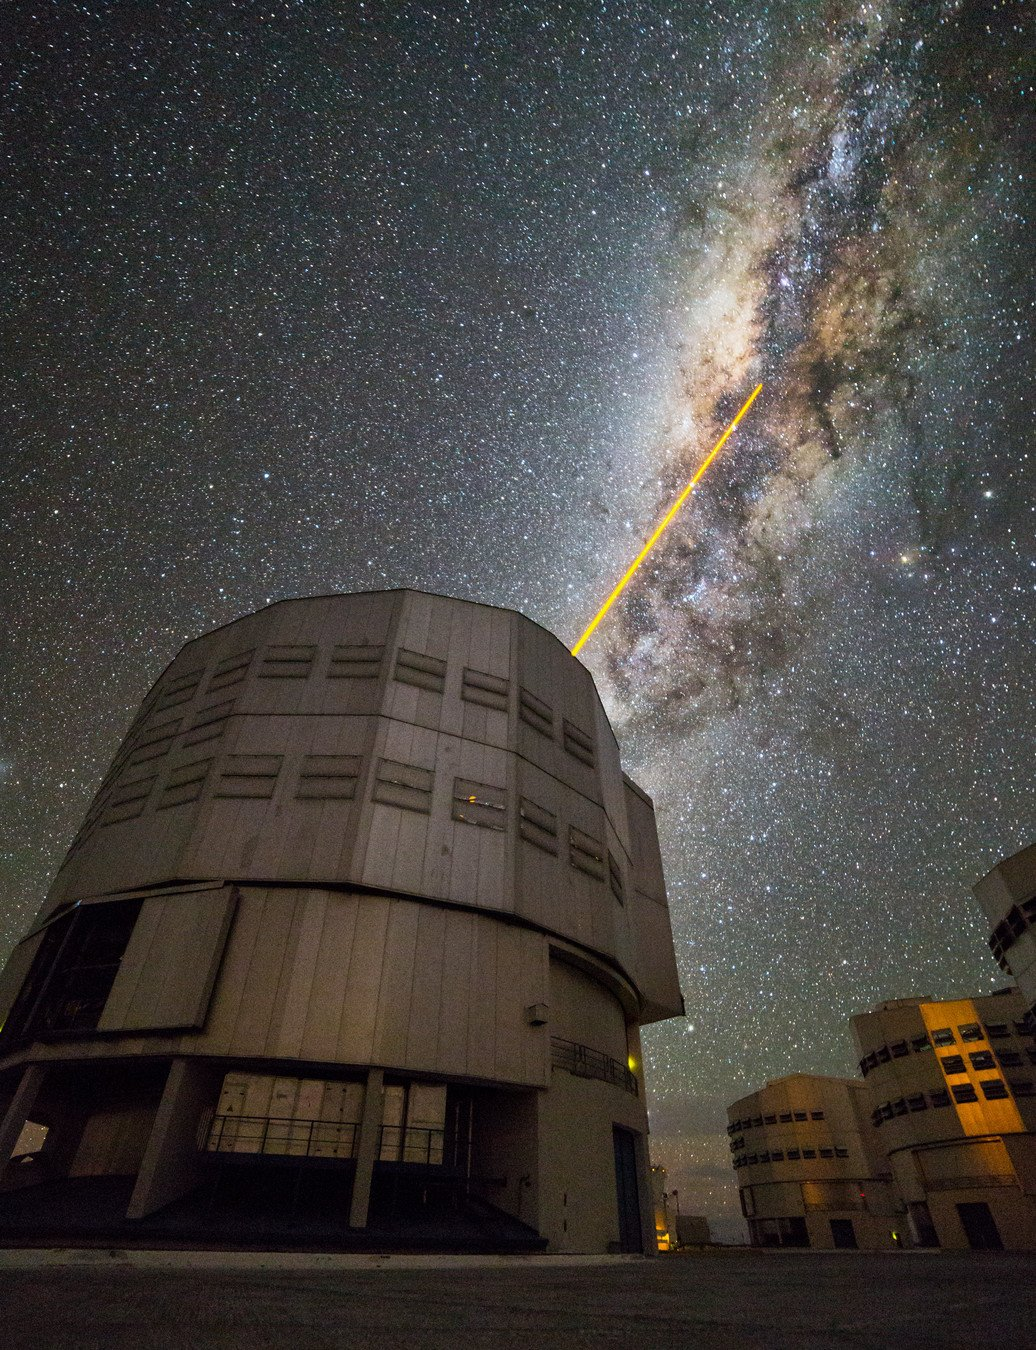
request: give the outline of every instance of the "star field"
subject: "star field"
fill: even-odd
[[[1031,414],[1032,17],[1027,3],[531,4],[22,4],[7,10],[1,73],[4,457],[0,466],[0,955],[25,929],[143,693],[186,639],[274,599],[320,592],[410,585],[518,608],[572,642],[757,380],[765,392],[646,566],[583,652],[613,716],[629,770],[655,798],[688,1016],[646,1034],[655,1160],[667,1166],[684,1210],[730,1216],[738,1205],[723,1127],[726,1102],[789,1070],[850,1071],[847,1015],[887,996],[982,993],[1001,984],[969,886],[1001,856],[1031,841],[1036,563]]]

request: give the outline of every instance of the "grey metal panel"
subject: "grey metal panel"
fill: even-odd
[[[144,1031],[203,1026],[237,899],[232,886],[220,890],[154,897],[145,901],[98,1026],[101,1031]]]

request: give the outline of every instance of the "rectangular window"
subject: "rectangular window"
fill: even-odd
[[[549,738],[553,738],[554,722],[554,714],[550,705],[541,700],[522,687],[519,691],[519,715],[522,721],[543,735]]]
[[[504,832],[506,828],[506,817],[507,795],[505,789],[463,779],[455,778],[453,787],[452,818],[469,824]]]
[[[803,1111],[797,1111],[793,1113],[794,1115],[794,1120],[797,1122],[805,1122],[807,1119],[807,1113]]]
[[[823,1110],[811,1111],[810,1118],[815,1121],[824,1120],[825,1118],[825,1114]]]
[[[892,1110],[894,1116],[899,1117],[907,1114],[908,1108],[904,1098],[900,1098],[892,1102]]]
[[[977,1101],[977,1095],[973,1086],[969,1083],[954,1085],[951,1090],[954,1100],[958,1103],[969,1103]]]
[[[234,699],[201,708],[194,718],[188,731],[184,734],[183,741],[184,748],[193,746],[219,739],[225,731],[235,705]]]
[[[609,886],[614,897],[619,903],[624,905],[625,899],[623,876],[619,862],[609,850],[608,855],[608,864]]]
[[[831,1159],[834,1157],[834,1152],[833,1148],[822,1148],[819,1149],[819,1154],[820,1158]]]
[[[507,679],[465,667],[463,671],[461,695],[464,700],[490,708],[507,712],[510,686]]]
[[[569,832],[569,861],[572,866],[601,881],[605,881],[606,871],[605,851],[603,845],[599,840],[571,825]]]
[[[951,1045],[955,1043],[955,1039],[953,1031],[949,1028],[942,1028],[931,1031],[931,1039],[934,1045],[939,1047]]]
[[[182,722],[182,717],[174,717],[156,725],[141,734],[132,746],[126,758],[127,765],[133,766],[148,762],[162,757],[171,749]]]
[[[920,1093],[907,1098],[907,1104],[910,1112],[919,1112],[927,1109],[927,1102],[924,1094]]]
[[[915,1053],[922,1053],[931,1049],[932,1044],[926,1035],[916,1037],[912,1038],[912,1048]]]
[[[816,1159],[816,1150],[811,1148],[803,1148],[801,1151],[803,1159]]]
[[[395,680],[432,692],[442,693],[445,685],[446,664],[444,660],[401,648],[397,654],[394,675]]]
[[[937,1090],[929,1093],[929,1098],[932,1108],[941,1108],[950,1106],[950,1098],[948,1092],[944,1090]]]
[[[298,799],[321,800],[346,800],[354,798],[361,767],[361,757],[353,755],[308,755],[303,757],[296,794]]]
[[[221,798],[269,799],[273,797],[283,758],[279,755],[240,755],[232,754],[223,759],[214,797]]]
[[[155,703],[155,710],[160,711],[189,702],[197,691],[204,673],[204,666],[183,673],[170,679],[162,688]]]
[[[210,757],[181,764],[170,771],[157,803],[157,809],[164,809],[196,801],[200,798],[212,761]]]
[[[775,1150],[771,1152],[771,1162],[783,1162],[785,1156],[783,1151]]]
[[[983,1032],[981,1026],[977,1023],[959,1025],[958,1029],[962,1042],[971,1042],[978,1041],[983,1039]]]
[[[1000,1066],[1005,1067],[1019,1067],[1023,1065],[1024,1061],[1021,1052],[1005,1050],[1001,1050],[997,1052],[997,1056]]]
[[[1003,1081],[998,1078],[980,1080],[980,1086],[984,1095],[987,1100],[999,1100],[1008,1098],[1009,1094]]]
[[[846,1158],[849,1156],[849,1152],[848,1148],[842,1147],[837,1147],[834,1149],[836,1158]]]
[[[519,831],[521,838],[547,852],[556,856],[558,852],[558,828],[556,815],[525,797],[521,797],[519,807]]]
[[[985,1034],[989,1040],[1006,1038],[1009,1034],[1008,1028],[1006,1023],[989,1023],[985,1024]]]
[[[963,1057],[959,1055],[940,1056],[939,1062],[945,1075],[955,1075],[964,1073],[966,1070]]]
[[[316,646],[304,644],[281,644],[268,646],[264,653],[258,673],[260,678],[293,679],[307,679],[312,672],[317,652]]]
[[[893,1057],[898,1058],[903,1057],[909,1054],[909,1048],[906,1039],[892,1044],[890,1048]]]
[[[776,1114],[769,1114],[764,1116],[764,1123],[768,1125],[776,1124]]]
[[[100,823],[106,826],[141,816],[157,778],[157,774],[152,773],[147,775],[124,781],[116,787],[109,798]]]
[[[582,763],[592,768],[595,764],[595,757],[593,741],[590,735],[571,722],[567,719],[563,719],[563,744],[565,749]]]
[[[891,1059],[891,1055],[888,1046],[881,1046],[877,1052],[877,1058],[879,1063],[889,1063]]]
[[[792,1114],[789,1112],[779,1114],[779,1119],[781,1123],[792,1123]]]
[[[969,1058],[973,1069],[978,1070],[992,1069],[996,1067],[996,1063],[993,1052],[986,1050],[969,1053]]]
[[[384,646],[367,644],[338,644],[333,647],[328,672],[328,679],[376,679],[379,674],[384,655]]]
[[[382,758],[377,767],[373,795],[375,801],[409,810],[430,814],[432,803],[433,771],[419,768]]]
[[[788,1149],[786,1155],[788,1161],[799,1161],[801,1156],[799,1149]]]
[[[1026,1097],[1034,1095],[1034,1085],[1032,1079],[1010,1079],[1009,1086],[1016,1097]]]
[[[233,687],[244,680],[254,654],[254,648],[230,655],[217,663],[207,685],[206,693],[209,693]]]

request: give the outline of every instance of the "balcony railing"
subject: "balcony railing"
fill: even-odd
[[[358,1124],[264,1117],[250,1117],[232,1114],[215,1116],[211,1124],[206,1151],[221,1153],[348,1159],[354,1157],[359,1128]]]
[[[444,1130],[440,1128],[416,1127],[397,1125],[383,1125],[381,1129],[379,1159],[385,1162],[398,1162],[440,1166],[444,1161]]]
[[[598,1079],[620,1087],[636,1097],[639,1093],[638,1082],[634,1073],[621,1061],[589,1047],[556,1037],[551,1037],[551,1063],[579,1077]]]

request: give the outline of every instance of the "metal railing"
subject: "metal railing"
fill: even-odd
[[[382,1125],[380,1136],[379,1161],[411,1163],[440,1166],[444,1161],[444,1132],[442,1128],[395,1125]]]
[[[639,1094],[638,1082],[634,1073],[622,1062],[600,1051],[557,1037],[551,1037],[551,1063],[577,1076],[602,1080],[622,1088],[635,1097]]]
[[[213,1117],[207,1141],[207,1152],[277,1156],[316,1157],[347,1159],[354,1157],[359,1129],[359,1124],[225,1114]]]

